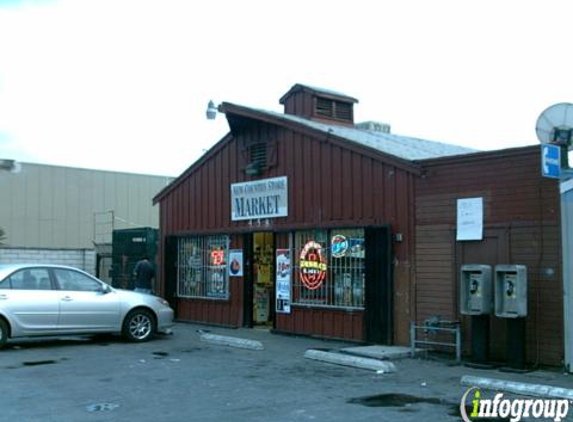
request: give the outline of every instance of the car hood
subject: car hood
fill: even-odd
[[[155,307],[160,303],[157,300],[158,297],[154,295],[144,293],[136,292],[130,290],[118,289],[114,289],[119,298],[123,301],[130,303],[134,305],[140,304],[144,304]]]

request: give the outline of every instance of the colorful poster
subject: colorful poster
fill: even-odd
[[[229,250],[229,277],[243,277],[243,250]]]
[[[276,249],[276,313],[290,313],[291,293],[291,268],[290,251],[287,249]]]

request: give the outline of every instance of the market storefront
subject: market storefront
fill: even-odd
[[[560,363],[563,347],[562,336],[554,335],[562,329],[558,190],[557,185],[539,177],[539,148],[532,147],[477,153],[462,147],[390,134],[385,125],[371,122],[354,125],[353,97],[296,84],[280,100],[286,109],[284,114],[227,103],[219,105],[229,124],[230,132],[153,199],[160,207],[159,292],[170,301],[179,320],[234,327],[267,327],[273,331],[386,344],[409,344],[409,324],[442,318],[460,322],[464,352],[470,353],[471,325],[459,308],[459,269],[467,263],[527,265],[531,314],[527,318],[527,354],[532,361],[554,365]],[[483,204],[483,212],[474,222],[484,230],[472,241],[457,239],[456,206],[469,198]],[[489,344],[494,359],[505,358],[505,321],[492,317]]]
[[[279,331],[361,340],[367,338],[373,341],[388,341],[391,329],[389,240],[387,228],[333,228],[274,233],[265,231],[233,235],[182,236],[177,238],[176,296],[180,305],[186,302],[210,302],[213,306],[230,304],[232,294],[242,296],[242,315],[235,315],[236,325],[269,327]],[[373,255],[368,251],[366,232],[376,239],[387,253]],[[367,302],[379,312],[366,316],[374,320],[365,327],[365,308]],[[208,314],[193,317],[205,322],[212,322]],[[366,280],[383,281],[378,286]],[[241,313],[241,308],[234,311]]]
[[[415,310],[410,295],[412,278],[414,181],[420,174],[420,167],[411,160],[435,147],[427,143],[420,150],[420,141],[390,135],[381,127],[361,129],[354,125],[354,98],[296,84],[280,101],[286,107],[283,114],[224,103],[218,106],[229,122],[230,132],[154,199],[160,206],[161,245],[160,249],[161,281],[164,296],[173,304],[179,319],[228,326],[267,326],[275,331],[390,344],[407,342],[409,322]],[[440,144],[433,156],[457,152],[461,148]],[[398,150],[387,142],[400,143]]]

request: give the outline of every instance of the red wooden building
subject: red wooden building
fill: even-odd
[[[285,114],[225,103],[218,106],[229,122],[230,132],[154,199],[160,206],[160,256],[162,293],[175,307],[178,319],[230,326],[267,325],[277,331],[389,344],[409,344],[409,323],[438,314],[450,319],[462,319],[458,307],[458,273],[462,262],[523,263],[529,266],[531,286],[529,328],[536,334],[529,337],[528,357],[542,363],[558,364],[563,346],[560,337],[547,334],[547,327],[562,331],[558,190],[556,182],[542,180],[539,174],[539,150],[535,147],[480,153],[462,147],[390,134],[386,125],[371,123],[355,125],[353,107],[357,100],[343,94],[296,84],[280,99]],[[484,198],[484,240],[456,243],[456,200],[473,197]],[[503,324],[495,320],[492,342],[503,333]],[[464,324],[464,340],[470,336],[468,324]]]

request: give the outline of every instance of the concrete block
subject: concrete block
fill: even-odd
[[[305,352],[304,357],[310,359],[334,364],[353,367],[375,371],[381,373],[391,373],[396,372],[396,366],[391,362],[368,358],[353,356],[348,354],[344,354],[311,349],[310,349]]]
[[[200,336],[201,340],[211,343],[233,347],[249,349],[254,350],[264,350],[264,347],[262,343],[254,340],[244,339],[228,336],[219,335],[207,333],[201,333]]]
[[[478,387],[484,389],[517,394],[536,397],[559,399],[566,399],[573,400],[573,390],[564,388],[547,385],[524,383],[499,379],[470,376],[463,376],[461,380],[461,385],[468,387]]]
[[[397,346],[387,346],[375,345],[373,346],[365,346],[342,348],[340,352],[352,355],[382,360],[387,360],[407,358],[411,357],[411,350],[409,347]],[[420,353],[422,349],[416,349],[416,353]]]

